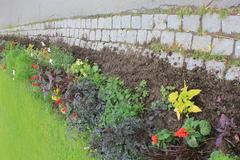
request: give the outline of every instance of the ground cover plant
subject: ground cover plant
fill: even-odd
[[[52,48],[48,49],[48,44],[44,48],[39,41],[32,41],[28,39],[17,39],[18,42],[26,47],[30,44],[35,44],[34,49],[29,54],[34,63],[30,68],[35,72],[30,79],[34,89],[44,93],[46,99],[52,102],[53,109],[65,118],[70,129],[76,128],[81,131],[87,131],[89,133],[91,149],[95,151],[93,155],[98,159],[193,159],[205,159],[216,157],[214,150],[221,150],[220,154],[236,159],[234,156],[239,156],[239,116],[238,112],[239,96],[238,82],[217,81],[212,75],[207,75],[204,69],[195,70],[194,73],[181,69],[171,68],[166,62],[136,57],[132,55],[119,55],[111,53],[107,50],[99,53],[75,47],[70,48],[64,44],[60,46],[61,49],[73,54],[75,61],[66,61],[65,65],[58,67],[53,65],[55,60],[51,56]],[[42,53],[48,51],[49,56],[44,57]],[[227,114],[229,118],[221,116],[221,113]],[[30,55],[34,51],[37,56]],[[217,125],[219,120],[221,125]],[[12,40],[17,41],[14,37]],[[178,112],[181,113],[179,117]]]

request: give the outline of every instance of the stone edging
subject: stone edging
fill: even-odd
[[[174,44],[180,44],[185,50],[196,50],[209,51],[216,55],[222,55],[231,56],[234,58],[240,58],[240,40],[230,36],[233,35],[240,35],[240,16],[228,16],[224,19],[220,19],[218,14],[211,15],[207,14],[202,17],[198,15],[191,15],[180,18],[176,15],[156,14],[144,14],[135,16],[130,15],[93,18],[69,19],[58,21],[34,24],[25,26],[20,26],[10,29],[0,30],[1,35],[23,35],[31,37],[37,37],[38,35],[47,36],[54,40],[61,38],[69,44],[99,50],[107,47],[122,53],[132,52],[149,56],[154,55],[152,51],[141,46],[141,44],[149,43],[154,39],[159,41],[161,44],[165,44],[170,46]],[[154,54],[157,57],[161,59],[165,59],[175,67],[182,67],[184,62],[187,64],[187,68],[191,70],[197,66],[205,66],[208,71],[216,73],[218,78],[224,78],[228,80],[240,79],[240,67],[227,66],[222,62],[215,61],[215,60],[204,62],[204,60],[196,60],[192,58],[185,58],[178,53],[174,53],[170,56],[164,52],[160,54]],[[200,27],[201,30],[206,30],[207,35],[198,35],[197,33]],[[221,37],[214,35],[215,32],[221,33]]]

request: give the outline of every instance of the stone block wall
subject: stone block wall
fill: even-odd
[[[162,14],[119,15],[96,17],[89,18],[87,17],[71,19],[67,19],[17,26],[10,29],[4,29],[0,30],[0,34],[5,35],[13,34],[16,35],[23,35],[32,37],[43,36],[48,36],[54,40],[60,38],[71,45],[75,45],[100,50],[105,47],[117,49],[119,51],[124,52],[129,50],[129,47],[134,52],[143,54],[152,52],[140,45],[151,42],[153,39],[162,44],[171,45],[177,44],[186,50],[198,50],[211,52],[212,54],[230,56],[234,58],[240,58],[240,16],[234,15],[230,15],[222,19],[219,14],[207,14],[202,16],[198,15],[187,15],[183,16]],[[202,60],[197,60],[190,58],[183,58],[178,55],[164,56],[164,54],[158,57],[168,59],[169,63],[176,64],[175,67],[181,67],[183,62],[187,63],[187,68],[192,69],[198,66],[205,66],[207,70],[216,72],[219,78],[225,76],[225,78],[231,80],[236,79],[240,79],[240,71],[239,67],[231,67],[226,72],[226,69],[230,67],[225,67],[224,63],[215,61],[205,62]]]

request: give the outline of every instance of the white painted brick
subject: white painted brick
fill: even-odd
[[[142,29],[153,29],[153,15],[142,15],[142,26],[141,24]]]
[[[143,44],[146,43],[147,39],[147,31],[145,30],[138,30],[137,41],[139,44]]]
[[[91,27],[91,19],[86,19],[86,28],[90,29]]]
[[[137,31],[135,30],[129,30],[128,32],[127,30],[127,35],[126,42],[128,43],[135,44],[136,43],[137,35]]]
[[[235,53],[234,55],[236,58],[240,58],[240,40],[238,40],[237,42],[236,40],[235,49]]]
[[[96,34],[94,30],[92,30],[90,31],[90,35],[89,39],[92,41],[94,41],[96,38]]]
[[[183,30],[188,31],[190,31],[197,32],[200,27],[200,16],[198,15],[190,15],[188,16],[183,16]]]
[[[126,29],[132,28],[131,27],[131,16],[129,15],[125,15],[127,16],[122,16],[121,19],[121,28]]]
[[[167,25],[167,14],[155,14],[154,17],[154,24],[155,24],[154,28],[157,29],[162,29],[160,30],[166,29]]]
[[[91,26],[92,29],[96,29],[98,26],[98,19],[92,19],[91,22],[92,25]]]
[[[82,28],[86,28],[86,19],[82,19],[81,22],[81,26]]]
[[[112,27],[112,17],[109,17],[105,18],[99,18],[98,21],[98,28],[105,29],[111,29]]]
[[[81,40],[84,36],[84,29],[79,29],[78,35],[79,33],[79,37]]]
[[[132,16],[132,21],[131,25],[132,29],[140,29],[141,27],[141,16]]]
[[[118,34],[117,39],[118,42],[125,42],[126,40],[126,30],[118,30]]]
[[[214,38],[213,40],[212,49],[213,47],[212,51],[214,54],[223,55],[231,55],[233,53],[234,41],[233,39],[226,39]]]
[[[160,40],[161,36],[161,31],[157,30],[151,30],[153,31],[148,31],[147,37],[147,41],[148,43],[152,41],[153,39],[156,40]]]
[[[104,41],[109,42],[110,40],[110,30],[102,30],[102,41]]]
[[[177,32],[176,35],[176,43],[181,45],[184,49],[191,49],[192,38],[192,34],[190,33],[181,32]]]
[[[116,42],[117,40],[118,35],[118,31],[116,30],[111,30],[110,37],[111,42]]]
[[[210,51],[211,47],[211,38],[212,40],[211,36],[194,36],[193,39],[192,49],[197,50]]]
[[[96,30],[96,39],[97,41],[101,41],[102,37],[102,31],[100,30]]]
[[[217,14],[207,14],[203,16],[202,21],[202,30],[205,31],[212,33],[219,32],[220,32],[221,28],[221,20],[219,15]]]
[[[163,31],[161,35],[161,43],[164,44],[169,45],[170,46],[174,44],[174,41],[175,33],[171,31]]]
[[[113,28],[116,29],[120,29],[121,27],[121,16],[113,16]]]
[[[240,16],[228,16],[222,20],[222,32],[224,32],[228,34],[235,33],[240,33]]]
[[[176,15],[168,15],[167,20],[167,26],[169,29],[173,29],[178,30],[180,28],[181,24],[181,19]]]

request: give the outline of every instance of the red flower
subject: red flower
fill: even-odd
[[[190,136],[189,135],[189,134],[185,128],[180,128],[175,134],[176,137],[182,137],[182,138]]]
[[[154,135],[151,137],[153,144],[158,144],[158,139],[157,135]]]
[[[61,113],[66,114],[67,110],[68,112],[67,106],[63,106],[65,107],[61,108]]]
[[[32,64],[33,69],[38,69],[40,67],[36,64]]]
[[[40,79],[39,78],[39,76],[35,75],[36,76],[32,76],[31,79],[33,81]]]
[[[77,115],[78,117],[77,112],[73,112],[71,115],[71,119],[75,121],[77,120]]]
[[[55,102],[56,105],[58,105],[62,104],[62,99],[60,98],[61,99],[57,99]]]
[[[33,88],[34,87],[37,87],[41,85],[38,83],[32,83]]]

